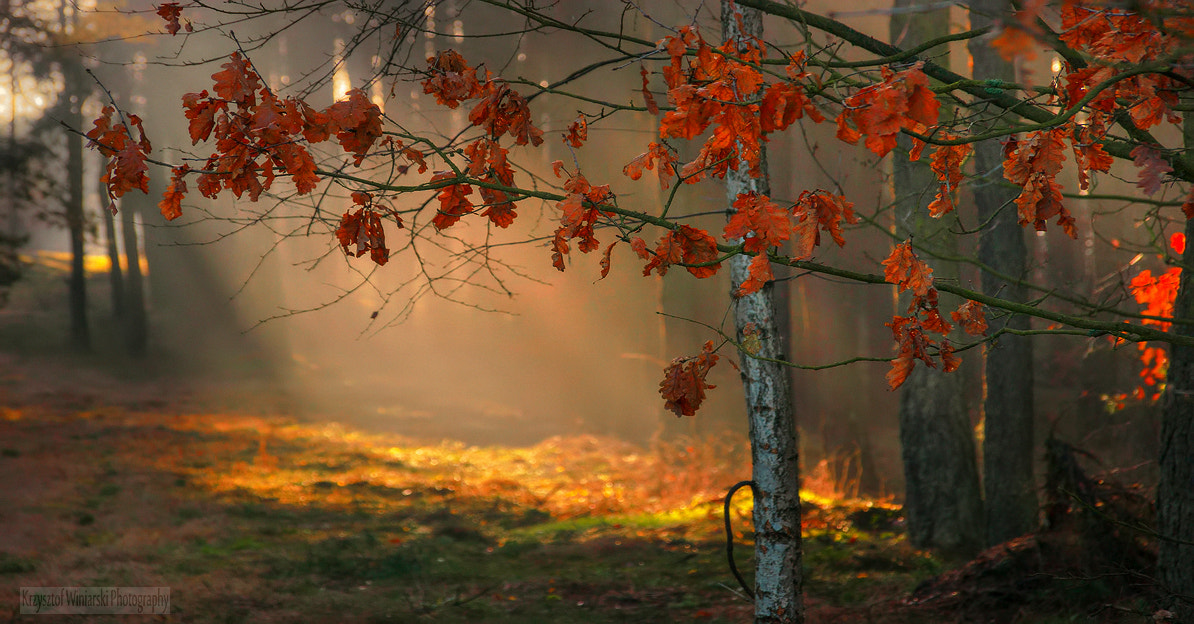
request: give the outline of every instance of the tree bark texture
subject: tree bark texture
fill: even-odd
[[[1159,541],[1158,572],[1163,589],[1173,596],[1172,608],[1179,622],[1194,622],[1194,348],[1173,345],[1163,403],[1161,434],[1160,472],[1157,499]],[[1194,271],[1194,245],[1187,245],[1184,255],[1179,291],[1174,308],[1174,319],[1194,319],[1194,286],[1191,282]],[[1186,158],[1194,162],[1194,118],[1187,114],[1184,124]],[[1172,331],[1187,336],[1194,335],[1194,325],[1175,324]],[[1188,241],[1194,241],[1194,220],[1187,220],[1184,231]]]
[[[100,210],[103,216],[106,251],[110,265],[109,278],[113,316],[118,319],[123,318],[124,302],[124,294],[123,271],[120,263],[115,218],[112,212],[108,209],[109,201],[106,184],[97,180],[100,200]]]
[[[135,356],[142,356],[146,353],[148,344],[148,330],[145,300],[143,289],[144,279],[141,269],[139,238],[135,223],[137,214],[144,214],[140,206],[145,203],[152,204],[152,197],[160,197],[160,190],[154,185],[149,196],[136,192],[127,194],[122,203],[121,216],[121,226],[127,264],[123,323],[126,348],[129,354]]]
[[[986,518],[986,543],[993,545],[1035,530],[1038,525],[1038,506],[1033,475],[1034,425],[1032,348],[1029,337],[1005,334],[986,346],[984,353],[984,433],[983,466]],[[975,144],[974,161],[978,176],[972,189],[978,212],[978,222],[985,225],[979,239],[978,260],[993,270],[1014,278],[1025,277],[1027,269],[1027,251],[1022,227],[1018,224],[1013,191],[1002,186],[1003,179],[1001,145],[993,139]],[[1014,69],[985,41],[972,39],[969,44],[975,77],[1015,81]],[[1011,7],[1009,0],[973,0],[970,12],[971,28],[980,28],[992,23],[991,16],[1010,15]],[[981,275],[982,293],[1024,303],[1027,298],[1024,287],[1009,283],[984,270]],[[1025,330],[1030,326],[1028,317],[1023,315],[988,319],[992,333],[1004,327]]]
[[[756,624],[803,623],[801,527],[799,492],[798,448],[787,367],[744,356],[741,360],[741,372],[748,416],[753,465],[755,550],[755,620]],[[777,321],[773,284],[769,283],[758,292],[736,299],[734,308],[737,337],[742,340],[744,326],[752,322],[760,333],[762,346],[758,357],[784,359]],[[762,14],[755,10],[741,9],[741,28],[733,3],[722,0],[723,41],[733,41],[762,36]],[[743,162],[738,170],[729,171],[726,177],[728,201],[732,204],[738,194],[750,192],[769,193],[764,164],[762,178],[752,177]],[[750,256],[739,255],[730,258],[731,286],[734,290],[747,279]]]
[[[70,325],[70,346],[77,351],[88,351],[92,348],[87,314],[86,277],[84,264],[85,246],[84,183],[83,158],[83,137],[70,132],[66,136],[67,150],[67,170],[68,192],[65,209],[65,219],[68,226],[71,255],[71,266],[68,291],[68,302]],[[73,128],[83,128],[81,109],[85,95],[81,90],[71,86],[65,97],[75,100],[67,103],[67,125]],[[64,63],[64,70],[67,76],[68,86],[81,84],[80,68],[76,59],[67,59]]]
[[[917,366],[902,387],[899,409],[901,454],[905,475],[905,515],[910,543],[921,548],[931,548],[959,555],[972,555],[982,545],[982,504],[973,434],[964,400],[963,378],[957,373],[944,373],[939,369]],[[896,230],[900,237],[911,237],[923,248],[954,256],[957,251],[956,237],[949,231],[950,217],[934,219],[926,209],[939,187],[925,157],[913,163],[905,156],[912,143],[906,136],[899,137],[900,150],[893,157],[893,187]],[[925,10],[909,12],[895,11],[890,23],[891,41],[905,49],[948,33],[948,10]],[[927,253],[923,259],[933,268],[935,279],[958,280],[957,264],[941,261]],[[895,0],[895,9],[919,8],[931,3],[925,0]],[[898,314],[904,314],[910,298],[900,297]],[[940,303],[943,310],[956,304],[943,296]]]

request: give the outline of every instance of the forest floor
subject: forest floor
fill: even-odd
[[[41,621],[19,611],[20,587],[170,587],[169,616],[101,616],[103,622],[492,622],[497,623],[750,622],[752,605],[727,568],[722,499],[728,486],[749,473],[746,451],[718,438],[658,443],[647,449],[614,439],[583,435],[550,437],[530,446],[472,446],[445,439],[483,424],[450,414],[420,423],[417,438],[334,423],[334,415],[302,413],[253,374],[254,362],[223,366],[222,377],[195,375],[185,359],[120,357],[116,332],[97,330],[95,356],[72,356],[58,347],[65,324],[61,274],[47,272],[0,308],[0,621]],[[907,545],[900,509],[889,501],[849,500],[832,476],[809,470],[803,504],[805,598],[809,623],[1082,622],[1157,622],[1148,570],[1130,566],[1109,570],[1092,565],[1090,542],[1063,528],[996,547],[970,562],[945,560]],[[749,488],[739,491],[731,508],[739,570],[753,578]],[[53,621],[93,621],[83,616],[60,616]]]
[[[649,451],[622,442],[589,436],[557,437],[529,447],[468,447],[460,443],[423,441],[203,403],[196,397],[212,395],[175,382],[123,378],[56,359],[4,355],[0,357],[0,620],[34,620],[18,614],[18,588],[32,586],[170,586],[173,612],[154,621],[203,622],[749,622],[751,607],[726,566],[721,497],[739,458],[715,443],[661,446]],[[808,494],[804,512],[806,598],[810,622],[1152,622],[1148,598],[1039,563],[1068,556],[1064,539],[1027,538],[961,568],[907,546],[898,509],[871,501],[828,500]],[[743,489],[733,504],[738,566],[750,577],[750,493]],[[79,615],[55,621],[86,621]],[[146,616],[121,616],[140,623]]]

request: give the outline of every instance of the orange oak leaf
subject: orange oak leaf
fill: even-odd
[[[611,266],[611,254],[613,249],[617,243],[617,240],[607,246],[604,251],[600,263],[601,270],[599,279],[604,279],[609,273]]]
[[[575,148],[580,148],[587,139],[587,121],[584,115],[580,114],[569,126],[567,131],[563,136],[564,143]]]
[[[372,260],[379,265],[384,265],[388,261],[389,251],[386,247],[384,229],[378,212],[368,207],[363,206],[354,212],[344,214],[336,233],[336,237],[346,254],[352,254],[349,246],[356,245],[356,258],[368,252]]]
[[[767,88],[763,96],[759,112],[762,133],[769,133],[783,130],[807,114],[811,120],[817,123],[824,121],[823,115],[817,110],[812,101],[805,93],[803,87],[797,84],[785,82],[773,84]]]
[[[895,316],[888,325],[892,330],[893,338],[897,345],[898,352],[896,357],[891,360],[891,367],[886,376],[890,390],[896,390],[905,382],[908,376],[914,368],[917,359],[931,367],[935,366],[927,350],[934,342],[925,336],[919,323],[915,317]]]
[[[256,92],[262,85],[256,72],[252,69],[251,64],[241,57],[239,52],[233,52],[230,56],[228,62],[221,65],[223,70],[212,74],[215,94],[228,102],[240,104],[252,109],[256,102]]]
[[[158,205],[161,213],[166,220],[173,220],[182,215],[181,202],[187,190],[185,176],[190,170],[190,166],[185,164],[181,166],[173,168],[171,181]]]
[[[885,268],[885,278],[889,283],[896,284],[899,292],[906,290],[912,290],[915,295],[922,297],[927,296],[932,285],[932,269],[917,257],[911,247],[910,241],[906,241],[895,246],[889,257],[882,262]]]
[[[1045,231],[1048,218],[1056,216],[1057,222],[1070,237],[1076,238],[1075,221],[1063,204],[1060,185],[1054,180],[1064,164],[1065,156],[1064,140],[1068,129],[1064,126],[1030,133],[1025,140],[1009,139],[1004,148],[1004,177],[1023,189],[1016,199],[1020,225],[1032,223],[1038,231]]]
[[[928,79],[918,64],[906,70],[897,73],[886,67],[882,68],[882,82],[866,87],[845,100],[843,110],[837,119],[838,129],[837,138],[852,144],[865,135],[865,146],[880,157],[884,156],[896,146],[896,137],[901,129],[922,130],[936,125],[940,104],[931,90]],[[847,122],[852,122],[856,130],[850,128]]]
[[[674,232],[669,231],[658,239],[655,249],[651,253],[650,261],[644,266],[643,275],[648,277],[653,270],[660,276],[664,276],[672,265],[682,263],[683,250]]]
[[[1138,178],[1136,186],[1149,196],[1153,195],[1159,191],[1164,182],[1165,175],[1173,171],[1172,167],[1168,161],[1163,158],[1157,150],[1147,145],[1141,144],[1134,148],[1130,153],[1138,170]]]
[[[104,177],[111,195],[118,198],[133,189],[140,189],[143,193],[148,193],[148,167],[146,163],[147,154],[145,152],[142,143],[129,141],[115,156],[109,165],[108,172]]]
[[[469,214],[473,211],[473,206],[468,197],[472,192],[471,184],[453,184],[443,188],[438,195],[440,206],[432,222],[436,229],[441,231],[455,224],[463,216]],[[450,172],[442,172],[432,177],[432,181],[452,178],[454,174]]]
[[[733,204],[734,211],[727,222],[723,234],[724,238],[731,241],[742,239],[745,251],[765,254],[768,249],[780,246],[790,238],[792,230],[791,212],[771,201],[768,196],[751,192],[739,194]]]
[[[966,333],[975,336],[985,335],[988,328],[982,304],[971,300],[967,300],[960,305],[957,310],[951,312],[951,316],[955,322],[959,324]]]
[[[955,355],[953,347],[947,340],[943,340],[939,347],[939,353],[942,363],[942,370],[947,373],[953,372],[958,369],[962,362],[961,358]]]
[[[681,258],[683,263],[690,265],[685,267],[688,272],[698,278],[705,278],[710,277],[717,273],[720,268],[720,263],[714,263],[718,258],[718,252],[715,240],[707,231],[682,224],[679,229],[672,234],[678,239],[681,249]]]
[[[972,146],[968,144],[960,145],[943,145],[937,147],[930,160],[932,171],[936,174],[939,184],[939,190],[935,198],[927,207],[931,217],[938,218],[952,211],[955,207],[953,199],[958,190],[958,185],[964,178],[961,168],[966,158],[972,150]]]
[[[514,139],[515,144],[522,145],[530,144],[537,146],[542,143],[542,131],[530,123],[530,110],[525,98],[505,84],[491,81],[486,83],[479,100],[470,113],[469,118],[471,123],[484,129],[495,140],[508,132]]]
[[[653,94],[649,88],[649,83],[648,79],[649,73],[644,66],[640,63],[640,72],[642,79],[642,87],[641,91],[644,98],[646,108],[651,115],[658,115],[659,109]]]
[[[641,154],[634,158],[623,168],[623,173],[633,180],[640,180],[644,167],[648,170],[656,169],[661,189],[665,189],[669,187],[675,174],[674,164],[676,160],[674,153],[665,145],[652,141],[648,146],[648,151]]]
[[[428,58],[430,77],[422,82],[424,94],[434,94],[438,104],[454,109],[458,107],[460,102],[478,97],[483,89],[474,69],[470,68],[464,58],[456,50],[447,49],[439,52],[436,57]]]
[[[515,206],[510,200],[508,195],[503,191],[482,186],[478,189],[485,207],[481,214],[489,219],[492,224],[502,228],[507,228],[512,224],[517,216]]]
[[[176,35],[181,28],[179,19],[181,14],[182,7],[176,2],[168,2],[160,5],[157,9],[156,14],[166,22],[166,31],[172,35]]]
[[[799,216],[801,220],[815,218],[815,224],[820,228],[815,232],[814,245],[820,245],[820,231],[827,231],[838,246],[844,246],[845,242],[842,224],[855,224],[859,222],[859,218],[853,213],[853,203],[848,201],[842,196],[833,194],[823,190],[802,192],[793,208],[793,214]]]
[[[666,368],[659,389],[661,395],[665,400],[665,408],[671,411],[678,416],[693,416],[706,397],[705,390],[716,388],[705,380],[711,368],[717,363],[719,356],[713,352],[714,348],[712,341],[707,341],[700,354],[691,357],[674,359]]]
[[[651,252],[647,250],[645,241],[640,237],[633,237],[630,241],[630,246],[633,252],[642,260],[648,260],[651,256]]]
[[[350,89],[346,95],[346,99],[336,102],[325,111],[330,123],[337,129],[336,137],[345,151],[354,155],[354,165],[360,166],[372,146],[382,134],[381,113],[380,108],[370,100],[367,94],[362,89]]]
[[[743,297],[759,291],[770,281],[774,278],[771,268],[770,258],[764,253],[758,253],[751,260],[748,266],[748,276],[734,293],[734,297]]]
[[[207,141],[215,126],[215,117],[216,113],[227,108],[227,104],[223,101],[210,99],[208,91],[204,90],[198,93],[187,93],[182,98],[186,118],[189,120],[189,133],[193,146],[201,141]]]

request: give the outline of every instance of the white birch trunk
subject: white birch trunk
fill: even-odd
[[[745,356],[741,358],[741,372],[749,421],[755,495],[753,517],[755,532],[755,620],[756,624],[803,623],[801,526],[799,492],[798,447],[792,408],[790,381],[786,367]],[[752,322],[760,334],[762,347],[757,355],[765,358],[786,359],[783,337],[779,335],[773,285],[769,283],[758,292],[735,300],[735,320],[737,339],[742,340],[744,326]],[[730,1],[722,1],[723,41],[762,36],[762,15],[756,9],[741,9],[743,32],[739,32],[739,24]],[[739,194],[753,191],[769,195],[764,153],[761,178],[752,178],[743,162],[738,171],[730,170],[726,175],[727,199],[730,206]],[[730,259],[731,285],[734,291],[747,279],[750,256],[739,255]]]

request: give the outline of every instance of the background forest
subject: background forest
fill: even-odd
[[[177,621],[750,621],[1181,621],[1194,615],[1181,587],[1194,573],[1158,571],[1156,554],[1194,528],[1190,511],[1166,528],[1157,522],[1163,411],[1171,351],[1189,331],[1170,328],[1185,246],[1187,169],[1188,6],[1146,5],[1172,49],[1115,31],[1085,48],[1070,42],[1064,11],[1121,10],[1094,3],[1011,5],[910,2],[798,6],[741,1],[739,11],[761,10],[767,84],[802,84],[813,100],[766,136],[764,175],[745,175],[750,157],[698,184],[660,183],[665,160],[634,177],[623,169],[655,140],[666,144],[678,165],[704,159],[717,128],[667,137],[660,125],[685,106],[675,93],[682,73],[702,88],[700,45],[682,26],[718,47],[730,20],[719,3],[315,2],[280,8],[7,1],[1,5],[0,226],[1,473],[0,592],[16,621],[18,586],[173,586]],[[203,176],[162,165],[219,171],[193,123],[216,94],[234,51],[267,92],[325,111],[353,97],[378,108],[391,142],[367,145],[368,158],[308,139],[321,184],[302,193],[288,163],[268,190],[201,193]],[[815,256],[799,257],[797,235],[753,250],[771,257],[777,328],[734,325],[744,273],[705,275],[687,254],[662,263],[650,219],[593,214],[603,253],[589,255],[575,222],[561,253],[561,207],[580,174],[611,194],[577,198],[706,229],[720,241],[735,183],[789,206],[815,188],[853,203],[841,234],[822,228]],[[745,374],[771,346],[781,346],[799,454],[803,574],[800,612],[765,615],[756,557],[751,488],[722,501],[733,484],[753,478]],[[516,195],[474,197],[477,214],[455,215],[432,175],[450,169],[475,185],[502,173],[449,165],[480,132],[472,102],[450,107],[430,83],[478,70],[520,91],[544,143],[520,150],[504,138],[522,195],[513,224],[481,212]],[[1039,131],[997,100],[1011,95],[1053,116],[1082,98],[1051,181],[1065,208],[1040,206],[1026,228],[1016,224],[1019,185],[1000,164]],[[932,272],[961,366],[952,373],[939,345],[928,349],[901,387],[891,317],[937,309],[938,298],[891,277],[890,257],[906,239]],[[885,152],[865,115],[867,88],[905,80],[920,60],[976,80],[966,86],[931,77],[943,130],[896,121]],[[149,178],[117,193],[116,152],[97,131],[104,114],[121,121],[129,143],[152,139]],[[668,364],[689,366],[711,339],[723,361],[697,380],[699,412],[681,417],[660,378]],[[957,288],[1026,307],[986,306],[987,328],[964,334]],[[375,233],[343,236],[351,213],[382,215],[391,246],[379,263]],[[1093,87],[1066,89],[1077,74],[1137,88],[1102,102]],[[810,20],[812,14],[894,47],[883,54]],[[1117,160],[1090,147],[1102,140],[1149,147]],[[940,145],[962,135],[979,138],[951,165]],[[1172,82],[1152,86],[1114,77],[1136,66]],[[725,519],[746,581],[741,587],[726,563]],[[667,77],[668,39],[679,42],[684,71]],[[169,211],[165,201],[188,174],[192,191]],[[1150,144],[1137,133],[1147,115],[1158,119]],[[737,239],[766,240],[755,220]],[[445,51],[455,50],[469,67],[451,66]],[[987,89],[991,103],[959,89]]]

